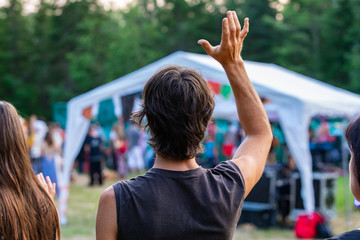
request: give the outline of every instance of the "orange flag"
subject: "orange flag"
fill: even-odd
[[[83,108],[82,115],[89,120],[91,120],[92,116],[92,106],[90,106],[88,107],[84,109]]]

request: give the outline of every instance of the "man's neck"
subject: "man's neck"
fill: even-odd
[[[166,159],[158,155],[156,155],[156,157],[155,162],[153,167],[156,168],[168,170],[177,171],[185,171],[195,169],[199,167],[199,166],[196,162],[195,157],[187,160],[180,160]]]

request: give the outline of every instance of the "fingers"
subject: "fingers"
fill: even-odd
[[[222,22],[222,33],[221,44],[228,44],[230,39],[230,35],[229,24],[228,18],[224,18]]]
[[[47,186],[50,187],[52,186],[52,184],[51,180],[49,176],[46,177]]]
[[[239,38],[240,38],[241,26],[238,18],[236,12],[233,12],[234,20],[236,28],[236,37]]]
[[[242,38],[245,38],[247,34],[249,31],[249,19],[247,18],[245,18],[244,22],[244,26],[240,34],[241,39]]]
[[[214,51],[213,46],[206,40],[202,39],[198,41],[198,44],[200,44],[206,52],[208,55],[212,56]]]
[[[37,174],[37,177],[40,182],[44,187],[46,184],[44,177],[42,173],[38,173],[40,174]]]
[[[228,11],[227,14],[229,30],[230,30],[230,37],[231,41],[235,41],[236,39],[236,30],[235,19],[234,19],[236,14],[235,13],[234,11]]]
[[[46,179],[47,185],[47,189],[51,197],[54,198],[56,189],[55,186],[56,188],[56,184],[51,182],[51,180],[49,176],[47,176]]]
[[[51,180],[49,176],[46,177],[46,181],[42,173],[37,174],[37,176],[40,183],[44,188],[49,195],[53,198],[54,198],[56,190],[56,184],[51,182]]]

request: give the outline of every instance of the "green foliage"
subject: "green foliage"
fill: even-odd
[[[275,24],[276,22],[275,17],[277,12],[273,6],[276,2],[272,0],[243,1],[239,1],[227,0],[227,8],[232,9],[238,12],[241,23],[243,18],[248,17],[250,21],[250,30],[246,38],[247,43],[244,48],[243,54],[246,59],[256,61],[273,63],[276,56],[274,53],[273,49],[277,44],[278,40],[278,36],[275,32]]]
[[[284,20],[276,24],[277,30],[282,37],[279,46],[277,47],[279,64],[298,72],[317,78],[321,80],[355,92],[359,90],[359,83],[355,80],[358,76],[356,64],[359,39],[359,14],[360,8],[359,1],[355,0],[323,0],[319,1],[303,0],[292,0],[285,7],[283,12]]]
[[[279,64],[288,67],[295,71],[303,73],[314,77],[318,77],[320,59],[319,58],[320,31],[321,27],[320,16],[325,1],[293,0],[287,5],[282,13],[284,17],[283,21],[277,23],[277,28],[281,36],[280,44],[276,47],[278,54]]]
[[[133,0],[126,9],[105,11],[97,0],[83,0],[67,1],[62,5],[54,4],[58,1],[41,0],[35,13],[23,14],[22,0],[8,0],[9,4],[0,9],[0,98],[12,102],[25,116],[34,113],[49,118],[52,102],[67,101],[73,97],[133,71],[178,50],[201,53],[205,53],[197,43],[199,39],[204,38],[214,45],[220,43],[221,21],[228,9],[237,11],[241,20],[245,17],[250,17],[250,29],[243,53],[245,59],[263,62],[275,63],[299,72],[356,92],[360,92],[360,69],[360,0],[290,0],[285,4],[278,0],[224,0]]]
[[[321,47],[321,57],[322,61],[321,64],[323,79],[333,84],[339,85],[345,88],[349,86],[349,75],[347,68],[346,56],[352,50],[353,40],[350,36],[350,33],[354,19],[354,14],[352,10],[351,2],[347,0],[338,0],[336,1],[332,1],[328,9],[324,14],[324,20],[327,24],[323,27],[322,35],[323,43]],[[341,21],[337,20],[341,17]],[[341,81],[337,83],[340,79]]]
[[[28,82],[31,77],[31,73],[28,67],[31,60],[30,51],[31,53],[31,42],[30,33],[25,18],[21,15],[22,9],[22,3],[18,0],[11,0],[7,8],[0,9],[1,22],[0,27],[1,38],[0,39],[0,96],[5,99],[7,99],[12,102],[15,106],[24,107],[29,107],[31,100],[26,90],[30,87]],[[18,90],[22,88],[22,92]]]
[[[347,69],[349,72],[349,89],[350,89],[358,93],[360,93],[360,86],[359,82],[360,76],[360,43],[356,43],[352,48],[350,52],[346,55]]]

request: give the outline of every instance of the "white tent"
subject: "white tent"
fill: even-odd
[[[351,118],[360,111],[360,97],[357,95],[283,68],[273,64],[269,64],[245,61],[245,66],[250,79],[260,96],[269,100],[265,107],[268,114],[276,114],[285,136],[290,151],[297,165],[302,177],[302,196],[306,210],[310,212],[314,210],[314,198],[312,180],[312,162],[309,147],[308,130],[311,117],[315,115],[340,116]],[[120,106],[119,101],[120,97],[141,91],[146,81],[157,71],[165,66],[174,64],[194,69],[201,73],[206,80],[229,86],[228,79],[221,65],[210,57],[205,55],[182,52],[176,52],[168,56],[120,78],[74,98],[67,103],[67,115],[66,140],[64,150],[64,171],[60,197],[60,214],[62,223],[66,222],[65,216],[67,204],[69,180],[73,162],[81,147],[89,126],[89,120],[83,116],[83,110],[92,106],[92,111],[96,114],[98,103],[103,100],[113,98],[115,107]],[[226,99],[216,94],[216,105],[213,117],[223,117],[232,118],[236,117],[236,109],[232,95]]]

